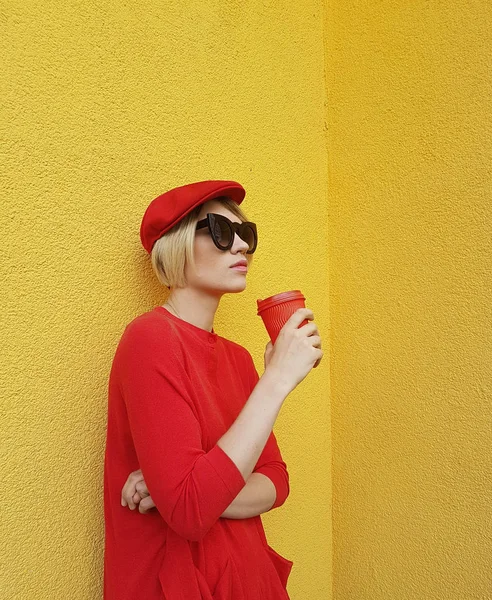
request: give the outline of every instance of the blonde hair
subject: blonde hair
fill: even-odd
[[[175,287],[186,287],[185,267],[186,261],[195,268],[194,244],[195,232],[201,205],[195,208],[155,242],[151,251],[151,261],[154,272],[161,283],[168,288]],[[247,216],[237,203],[227,196],[221,196],[213,199],[220,202],[236,216],[243,221],[248,221]],[[253,255],[247,254],[248,263]]]

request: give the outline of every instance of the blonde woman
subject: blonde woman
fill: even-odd
[[[116,350],[109,378],[108,417],[104,477],[105,539],[104,570],[104,600],[288,600],[286,585],[294,562],[278,554],[267,542],[260,515],[283,504],[289,493],[289,476],[272,429],[286,398],[322,358],[321,340],[310,309],[300,309],[285,323],[274,346],[268,342],[264,358],[265,373],[259,377],[248,349],[214,332],[214,317],[223,294],[243,292],[257,243],[256,225],[248,220],[240,205],[246,192],[238,182],[212,180],[193,183],[170,190],[150,202],[141,222],[140,238],[160,282],[171,291],[167,302],[137,316],[125,327]],[[312,321],[299,327],[304,318]]]

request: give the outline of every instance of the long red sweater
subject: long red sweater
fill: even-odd
[[[109,378],[108,417],[104,472],[105,551],[104,556],[104,600],[284,600],[289,598],[286,587],[293,563],[276,552],[267,542],[260,516],[244,519],[227,519],[220,516],[247,483],[235,463],[216,443],[234,422],[259,379],[252,357],[243,346],[184,321],[159,305],[135,318],[126,326],[116,350]],[[272,509],[283,504],[289,493],[289,476],[272,430],[254,470],[269,477],[275,486],[277,495]],[[140,468],[156,508],[146,514],[121,506],[121,490],[130,472]]]

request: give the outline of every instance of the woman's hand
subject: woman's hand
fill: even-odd
[[[270,371],[275,374],[276,379],[283,382],[287,387],[289,393],[303,380],[314,366],[319,364],[323,355],[321,347],[321,341],[316,324],[311,322],[314,317],[313,312],[305,306],[296,310],[288,319],[281,328],[272,350],[269,356],[268,365],[264,372]],[[301,326],[301,322],[306,319],[307,323]]]
[[[139,469],[130,473],[122,489],[121,502],[122,506],[128,506],[132,511],[138,503],[139,513],[145,514],[155,507],[154,503],[147,488],[141,469]]]
[[[265,349],[264,358],[264,368],[266,369],[270,361],[272,354],[273,354],[274,346],[270,340],[267,344]],[[318,358],[312,368],[316,368],[320,363],[322,358]],[[321,342],[316,346],[320,349],[321,349]]]

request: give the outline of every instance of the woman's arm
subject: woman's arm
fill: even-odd
[[[126,328],[118,346],[114,362],[114,373],[125,403],[119,407],[128,419],[135,449],[136,466],[140,468],[155,506],[168,525],[181,536],[191,541],[201,540],[247,483],[237,466],[224,450],[216,444],[207,452],[203,449],[201,426],[195,413],[187,382],[189,377],[182,362],[179,350],[172,334],[143,320],[136,320]]]
[[[216,444],[231,460],[236,465],[245,482],[252,473],[259,458],[269,438],[278,415],[289,392],[286,385],[278,379],[276,373],[271,371],[267,368],[255,386],[237,418]]]
[[[253,472],[248,479],[245,486],[221,516],[222,518],[237,519],[243,519],[259,515],[271,509],[276,499],[276,488],[272,481],[265,475]],[[121,505],[126,506],[133,510],[138,506],[139,512],[146,513],[156,506],[150,495],[142,474],[141,469],[131,472],[122,490]]]
[[[221,516],[222,518],[235,519],[243,519],[253,517],[269,511],[275,502],[276,496],[276,488],[272,481],[265,475],[253,472],[246,481],[246,485],[239,493],[230,505]]]
[[[289,476],[286,465],[282,457],[274,432],[271,431],[266,444],[251,474],[246,481],[244,487],[221,514],[222,518],[247,518],[261,514],[282,505],[285,501],[289,494]],[[149,494],[142,473],[138,472],[131,473],[122,491],[122,504],[134,509],[139,503],[139,512],[146,512],[155,506]],[[247,362],[245,369],[250,374],[250,394],[256,386],[260,378],[255,368],[252,357],[247,352]],[[143,486],[141,490],[137,489],[138,485]],[[139,494],[139,490],[144,492]]]

